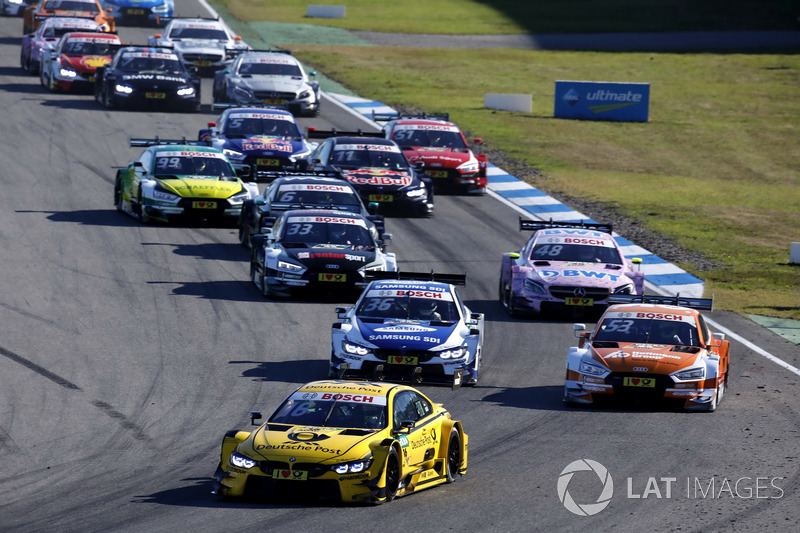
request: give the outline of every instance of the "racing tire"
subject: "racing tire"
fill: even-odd
[[[387,457],[385,469],[385,502],[389,502],[395,499],[399,490],[401,481],[401,473],[400,460],[397,452],[395,448],[392,448]]]
[[[271,292],[268,285],[265,272],[262,272],[261,277],[261,291],[262,295],[264,298],[268,298],[271,296]]]
[[[452,483],[455,481],[462,463],[461,450],[461,438],[458,430],[455,426],[451,428],[445,460],[445,471],[446,483]]]
[[[115,179],[114,194],[114,204],[117,212],[123,213],[124,211],[123,196],[121,190],[119,178]]]
[[[724,376],[724,378],[721,383],[719,383],[715,392],[715,396],[713,400],[709,403],[708,407],[707,412],[715,412],[724,396],[727,385],[727,369]]]
[[[137,219],[143,224],[147,224],[151,223],[151,217],[146,214],[143,204],[142,199],[142,193],[140,188],[138,196]]]
[[[511,302],[511,290],[509,284],[504,284],[501,279],[499,287],[499,295],[501,303],[505,309],[509,316],[518,316],[519,312],[516,309]]]
[[[250,232],[249,227],[243,221],[239,227],[239,241],[242,246],[246,248],[250,248]]]
[[[103,87],[101,91],[101,95],[102,99],[101,101],[102,105],[108,109],[112,109],[116,107],[111,97],[108,92],[107,88]]]

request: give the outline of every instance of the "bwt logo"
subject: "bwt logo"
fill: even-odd
[[[609,505],[613,492],[613,481],[606,468],[598,462],[588,459],[579,459],[566,466],[559,476],[557,484],[558,497],[562,504],[571,512],[580,516],[592,516],[602,511]],[[602,489],[600,494],[595,503],[580,504],[576,503],[568,491],[568,487],[576,472],[582,471],[588,471],[593,472],[599,479],[602,484]]]

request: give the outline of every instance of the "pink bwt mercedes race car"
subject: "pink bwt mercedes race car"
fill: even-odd
[[[520,219],[520,230],[535,231],[519,252],[503,254],[499,284],[499,298],[509,315],[528,313],[541,315],[566,311],[579,312],[605,309],[610,295],[641,295],[644,290],[644,273],[639,270],[640,258],[629,259],[624,256],[620,247],[612,235],[612,228],[608,224],[561,222],[542,222]]]

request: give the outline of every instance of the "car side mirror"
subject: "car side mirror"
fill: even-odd
[[[256,421],[261,419],[262,417],[262,413],[258,411],[251,411],[250,413],[251,425],[259,425]]]
[[[410,419],[405,419],[400,422],[399,428],[395,428],[395,433],[408,432],[415,427],[415,421]]]
[[[381,235],[381,239],[384,246],[389,246],[392,242],[392,234],[390,233],[385,233]]]

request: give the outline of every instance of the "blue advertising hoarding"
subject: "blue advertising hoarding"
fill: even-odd
[[[556,81],[554,111],[554,116],[558,118],[642,122],[648,122],[650,83],[595,82],[583,81]]]

